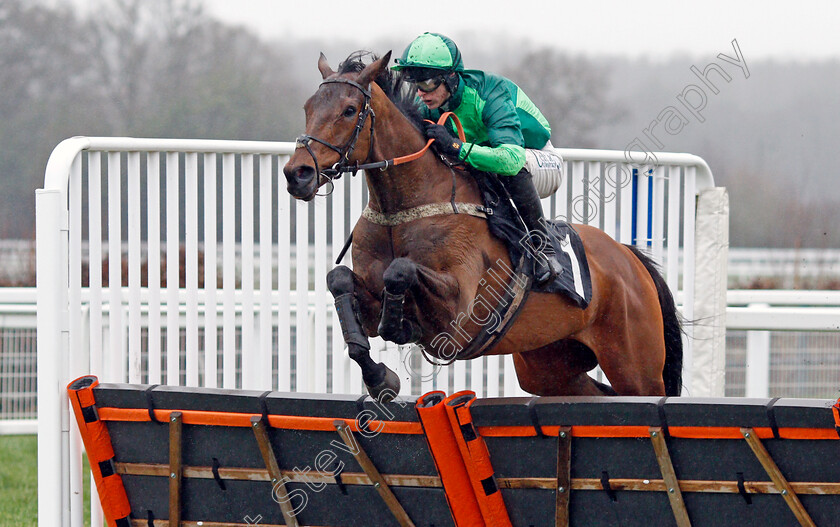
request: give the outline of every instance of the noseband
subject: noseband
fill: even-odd
[[[370,144],[367,159],[371,156],[374,144],[374,134],[375,114],[371,106],[371,91],[354,81],[343,78],[335,78],[322,81],[321,85],[335,83],[347,84],[356,88],[363,94],[365,99],[364,106],[359,112],[354,130],[345,144],[339,147],[319,138],[304,133],[296,139],[296,148],[305,148],[315,163],[316,174],[323,176],[332,184],[332,180],[337,179],[345,172],[351,172],[355,174],[358,170],[368,168],[358,162],[351,163],[349,159],[354,150],[360,134],[366,120],[370,115]],[[312,140],[323,145],[339,154],[339,160],[330,168],[321,171],[317,158],[310,145]]]

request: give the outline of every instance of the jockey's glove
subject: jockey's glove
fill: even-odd
[[[463,144],[462,141],[452,135],[448,129],[444,125],[426,123],[424,132],[427,139],[434,139],[435,143],[433,145],[441,154],[454,157],[460,159],[461,152]]]

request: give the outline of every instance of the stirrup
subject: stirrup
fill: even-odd
[[[534,280],[536,285],[544,285],[550,283],[564,271],[557,261],[553,252],[542,251],[534,260]]]

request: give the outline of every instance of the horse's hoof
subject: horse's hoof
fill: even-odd
[[[394,259],[383,274],[383,279],[386,291],[392,295],[403,295],[407,291],[418,284],[417,266],[410,259],[403,257]]]
[[[385,375],[383,381],[379,384],[373,387],[366,385],[369,393],[374,400],[385,403],[389,402],[395,399],[399,393],[401,384],[398,375],[389,368],[385,367]]]

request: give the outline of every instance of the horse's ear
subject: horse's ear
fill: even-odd
[[[387,66],[390,60],[391,55],[391,51],[388,51],[384,56],[368,65],[360,74],[357,81],[361,85],[366,86],[382,72]]]
[[[323,80],[327,78],[335,73],[328,64],[327,59],[321,51],[318,63],[318,67],[322,75]]]

